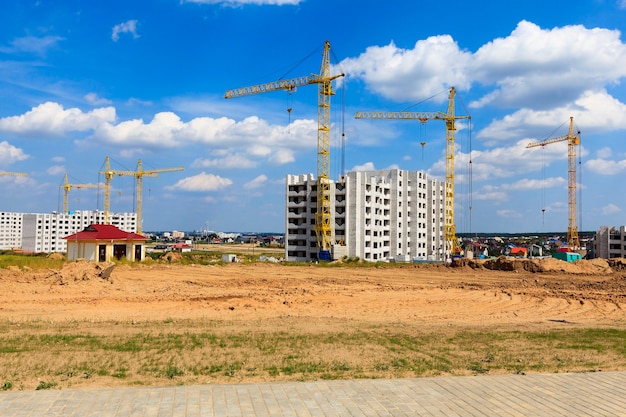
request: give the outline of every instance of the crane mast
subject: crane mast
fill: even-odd
[[[576,196],[576,145],[580,145],[580,132],[575,131],[574,124],[574,118],[570,117],[569,129],[567,135],[549,139],[539,142],[531,142],[525,148],[531,148],[540,146],[543,147],[550,144],[567,141],[568,145],[568,226],[567,239],[568,245],[571,250],[576,250],[580,249],[580,243],[578,233],[576,214],[577,209]]]
[[[358,112],[354,115],[356,119],[411,120],[415,120],[425,123],[430,120],[441,120],[445,122],[446,130],[446,170],[445,193],[445,216],[444,237],[445,247],[444,252],[448,251],[452,254],[460,253],[460,249],[457,242],[454,212],[455,180],[455,121],[461,119],[471,119],[470,115],[455,115],[455,105],[454,100],[456,92],[454,86],[450,88],[447,112],[411,112],[407,111],[397,112]]]
[[[138,235],[142,233],[142,185],[144,176],[151,177],[158,177],[158,173],[178,171],[184,170],[183,167],[166,168],[147,170],[143,170],[141,158],[138,162],[136,171],[122,170],[111,170],[110,165],[109,158],[107,155],[105,162],[105,171],[101,172],[105,177],[105,211],[104,216],[105,220],[105,224],[109,224],[110,194],[110,186],[111,180],[115,175],[120,176],[131,176],[136,178],[136,189],[137,231]]]
[[[320,73],[286,80],[280,80],[268,83],[225,91],[225,99],[281,90],[294,91],[297,87],[312,84],[318,84],[318,124],[317,147],[317,198],[315,220],[315,228],[319,260],[329,260],[332,247],[332,240],[330,184],[330,101],[334,93],[332,85],[332,81],[345,75],[342,73],[334,75],[330,75],[330,42],[326,40],[323,52]]]

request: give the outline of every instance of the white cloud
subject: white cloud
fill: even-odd
[[[115,25],[112,30],[112,35],[111,37],[114,42],[117,42],[119,40],[120,34],[128,33],[132,35],[135,40],[140,36],[137,33],[137,26],[138,20],[128,20],[128,21]]]
[[[497,102],[501,105],[525,106],[529,104],[541,102],[546,106],[559,105],[575,99],[585,90],[595,90],[626,75],[626,45],[620,41],[620,31],[598,28],[588,29],[580,25],[565,26],[552,29],[543,29],[531,22],[521,21],[508,37],[496,39],[484,45],[474,54],[470,69],[474,80],[485,85],[495,84],[499,87],[482,105],[488,102]]]
[[[451,84],[460,89],[468,89],[471,83],[467,70],[471,57],[470,53],[460,50],[456,42],[448,35],[434,36],[417,42],[412,49],[406,49],[398,48],[393,42],[386,46],[370,46],[358,58],[349,58],[342,61],[338,66],[349,76],[363,79],[371,90],[385,97],[398,101],[408,101],[428,97],[447,90]],[[448,98],[445,94],[440,99]]]
[[[357,165],[352,168],[352,171],[372,171],[376,169],[373,162],[367,162],[362,165]]]
[[[626,160],[616,161],[599,158],[597,159],[592,159],[585,162],[585,167],[591,171],[598,174],[605,175],[615,175],[620,174],[626,171]]]
[[[288,149],[281,149],[276,151],[272,157],[269,158],[270,162],[276,165],[281,165],[295,161],[295,157],[293,152]]]
[[[46,172],[49,175],[54,176],[62,174],[66,172],[66,168],[64,166],[58,165],[54,165],[56,166],[52,166],[47,169]]]
[[[266,175],[261,174],[252,180],[246,183],[243,187],[246,189],[256,189],[260,188],[266,183],[268,179]]]
[[[516,140],[530,133],[541,136],[561,125],[565,126],[565,130],[562,134],[566,134],[570,116],[574,118],[575,126],[582,125],[587,129],[597,132],[603,132],[626,128],[626,105],[613,98],[604,90],[593,91],[587,90],[570,103],[548,110],[539,110],[524,108],[493,122],[475,135],[488,144],[510,140]],[[581,142],[584,142],[584,132],[581,132]]]
[[[626,9],[626,0],[618,0],[617,3],[619,8],[622,9]]]
[[[606,206],[603,207],[601,211],[603,215],[608,215],[618,213],[622,211],[621,208],[614,204],[611,203]]]
[[[257,166],[257,163],[251,160],[243,155],[237,154],[229,155],[222,158],[206,159],[197,159],[192,163],[192,167],[197,168],[204,168],[213,167],[225,169],[234,168],[240,169],[245,168],[253,168]]]
[[[105,99],[100,97],[95,93],[92,92],[85,95],[84,98],[87,100],[88,104],[101,106],[102,105],[109,105],[112,103],[111,100]]]
[[[203,172],[199,174],[179,180],[176,184],[166,188],[172,190],[177,189],[185,191],[200,192],[213,191],[217,191],[232,185],[232,181],[230,179]]]
[[[86,113],[77,108],[64,109],[60,104],[52,102],[46,102],[19,116],[11,116],[0,119],[0,131],[6,131],[21,134],[31,134],[35,133],[57,135],[62,135],[67,132],[74,131],[84,131],[91,130],[106,122],[114,122],[116,115],[114,107],[105,107],[92,110]]]
[[[48,50],[56,46],[61,41],[65,39],[63,37],[50,35],[42,37],[30,36],[16,38],[12,41],[9,47],[0,47],[0,52],[7,53],[33,53],[39,55],[45,55]]]
[[[620,31],[574,25],[545,29],[531,22],[521,21],[508,36],[492,40],[473,52],[462,50],[449,35],[441,35],[418,41],[412,49],[400,49],[392,43],[386,46],[373,46],[357,57],[344,60],[339,66],[347,73],[348,77],[362,79],[370,91],[392,100],[408,102],[426,98],[454,84],[460,92],[478,84],[486,91],[482,97],[470,104],[474,107],[493,106],[506,109],[515,108],[521,109],[501,119],[496,119],[477,135],[481,139],[496,142],[545,134],[573,115],[586,130],[600,132],[626,128],[626,106],[607,92],[607,88],[618,84],[626,75],[626,44],[620,40]],[[441,100],[445,100],[445,95],[440,95]]]
[[[608,147],[605,147],[598,149],[596,152],[598,158],[602,159],[606,159],[612,156],[612,149]]]
[[[61,156],[54,156],[56,157],[52,157],[51,160],[56,163],[61,163],[65,162],[65,157]]]
[[[520,218],[523,216],[518,211],[514,210],[502,209],[504,210],[497,210],[496,213],[499,217],[508,218]]]
[[[18,161],[26,160],[30,155],[25,154],[23,150],[14,146],[10,144],[6,141],[2,141],[0,144],[0,164],[4,165],[8,165]]]

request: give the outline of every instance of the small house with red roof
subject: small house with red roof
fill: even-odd
[[[106,262],[113,258],[120,259],[124,258],[130,261],[140,261],[144,259],[145,255],[145,244],[148,238],[133,232],[126,232],[112,225],[93,224],[81,231],[63,238],[67,243],[67,256],[68,260],[84,259],[88,261],[102,262]]]

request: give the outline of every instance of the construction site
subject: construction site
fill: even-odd
[[[431,177],[422,171],[393,170],[348,172],[343,168],[339,178],[333,180],[330,175],[331,155],[331,98],[336,94],[333,84],[343,73],[331,74],[330,43],[325,41],[319,73],[226,91],[225,98],[229,99],[276,91],[295,92],[298,87],[316,84],[318,91],[317,174],[285,175],[285,258],[290,261],[330,261],[350,257],[369,261],[422,262],[448,262],[456,258],[472,258],[480,256],[472,242],[463,242],[457,235],[455,216],[455,142],[456,124],[462,122],[465,129],[471,129],[471,115],[456,113],[456,91],[454,85],[449,89],[446,111],[413,112],[409,111],[396,112],[382,111],[357,112],[353,117],[357,120],[417,121],[421,124],[442,121],[445,132],[445,179]],[[66,173],[63,185],[64,199],[63,212],[48,214],[1,213],[0,248],[62,253],[65,249],[63,236],[78,231],[91,223],[112,224],[130,232],[142,233],[142,182],[144,177],[156,177],[159,173],[181,171],[183,167],[144,170],[140,159],[135,170],[113,170],[106,156],[102,184],[70,184]],[[568,261],[585,257],[587,249],[578,239],[576,154],[580,143],[580,134],[571,116],[567,135],[529,143],[528,148],[542,147],[561,142],[568,143],[568,225],[566,242],[553,255]],[[134,177],[136,185],[136,212],[110,214],[111,181],[116,176]],[[102,189],[104,196],[103,211],[75,212],[68,210],[68,195],[71,189]],[[0,172],[0,175],[23,176],[27,173]]]

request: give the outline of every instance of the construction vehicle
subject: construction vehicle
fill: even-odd
[[[559,137],[548,139],[538,142],[531,142],[525,148],[542,147],[551,144],[567,141],[568,145],[568,221],[567,242],[568,246],[571,251],[577,251],[581,249],[579,240],[576,216],[576,153],[576,146],[580,144],[580,131],[575,131],[574,124],[574,118],[570,117],[569,129],[567,134]]]
[[[143,170],[141,158],[138,161],[136,171],[122,170],[112,170],[110,166],[110,161],[108,155],[105,160],[105,170],[99,173],[104,175],[105,180],[104,213],[104,224],[110,224],[110,193],[111,181],[114,176],[130,176],[136,178],[136,199],[137,221],[137,233],[142,234],[142,185],[144,176],[151,177],[158,177],[158,173],[178,171],[184,170],[183,167],[166,168],[147,170]]]
[[[374,119],[397,120],[416,120],[422,123],[425,123],[431,120],[441,120],[445,122],[446,128],[446,165],[445,198],[444,255],[458,256],[461,252],[456,235],[456,230],[454,214],[455,180],[455,121],[461,119],[471,119],[470,115],[455,115],[455,87],[453,86],[449,91],[447,112],[413,112],[409,111],[391,112],[378,111],[374,112],[357,112],[354,119]]]
[[[330,75],[330,42],[326,41],[324,47],[321,66],[319,74],[315,74],[246,87],[226,91],[225,95],[226,99],[282,90],[293,92],[298,87],[313,84],[318,84],[318,126],[317,149],[317,198],[315,218],[315,230],[319,260],[330,260],[333,246],[332,238],[333,234],[331,223],[331,213],[330,178],[329,174],[330,164],[330,98],[334,95],[332,81],[345,75],[342,73],[334,75]]]
[[[68,179],[68,175],[66,172],[64,176],[64,181],[62,186],[60,186],[64,191],[64,195],[63,212],[68,214],[68,207],[69,193],[72,188],[79,189],[97,189],[101,188],[101,185],[95,184],[70,184]]]

